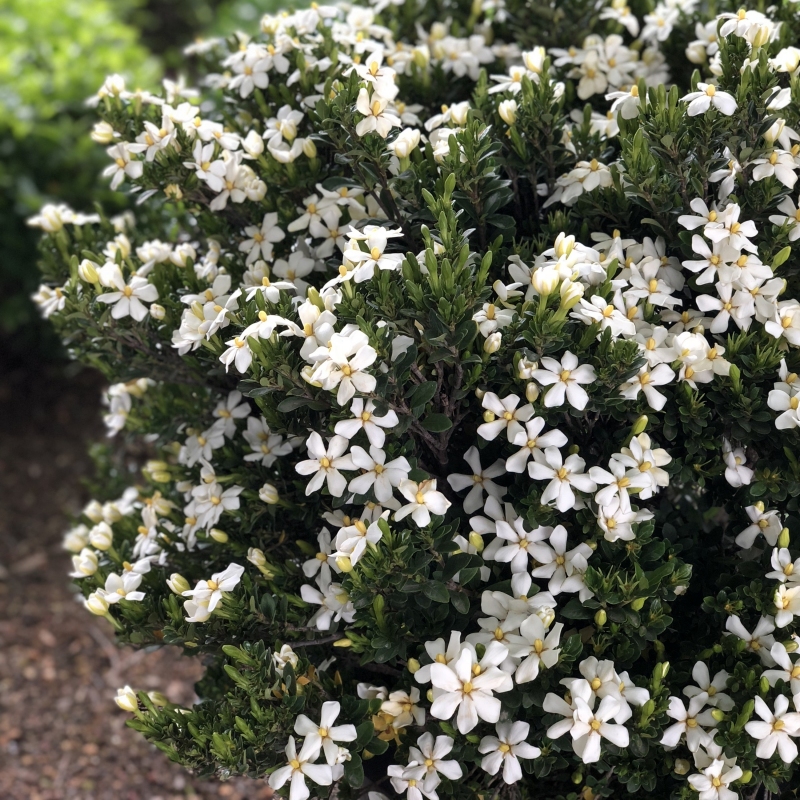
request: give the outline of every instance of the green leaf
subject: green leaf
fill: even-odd
[[[431,414],[421,420],[422,427],[431,432],[435,432],[437,433],[449,430],[454,425],[448,417],[443,414]]]
[[[431,400],[436,392],[437,384],[435,381],[427,381],[417,386],[406,394],[411,397],[411,403],[412,407],[416,407],[423,406]]]
[[[363,783],[364,779],[364,771],[361,757],[356,753],[351,753],[350,759],[344,762],[344,776],[350,786],[356,788],[360,787]]]
[[[439,581],[429,581],[422,584],[422,593],[435,602],[440,603],[448,603],[450,600],[450,594],[445,584]]]

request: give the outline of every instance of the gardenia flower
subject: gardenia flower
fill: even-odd
[[[311,359],[319,361],[311,376],[311,380],[321,384],[323,388],[330,391],[338,387],[336,399],[340,406],[346,405],[358,391],[365,394],[374,391],[377,379],[363,370],[374,363],[378,353],[370,346],[367,335],[357,330],[347,335],[335,333],[331,338],[329,347],[321,347],[310,355]]]
[[[690,116],[695,116],[707,112],[712,105],[723,114],[729,116],[733,114],[737,108],[736,100],[732,95],[718,90],[714,85],[701,82],[697,83],[697,91],[691,92],[680,99],[689,103],[686,113]]]
[[[298,463],[295,468],[300,475],[314,475],[306,488],[306,496],[320,490],[325,482],[329,491],[335,497],[340,497],[346,489],[347,481],[339,470],[356,470],[355,466],[350,455],[345,455],[349,442],[344,437],[336,435],[330,439],[327,448],[318,432],[312,432],[308,438],[306,444],[310,458]]]
[[[759,742],[756,747],[756,757],[763,759],[770,759],[777,749],[780,759],[787,764],[793,763],[798,758],[798,747],[790,737],[800,736],[800,713],[788,711],[789,705],[789,698],[780,694],[774,701],[774,711],[771,711],[760,695],[754,698],[755,706],[755,713],[762,719],[748,722],[745,726],[747,733]]]
[[[221,572],[213,574],[211,579],[198,581],[195,588],[181,592],[183,596],[192,598],[195,603],[203,604],[207,609],[209,613],[213,611],[222,599],[224,593],[231,592],[239,584],[241,577],[244,572],[244,567],[231,562],[226,569]]]
[[[337,422],[333,432],[350,440],[355,437],[359,430],[364,430],[371,444],[377,448],[382,448],[385,441],[385,435],[384,428],[391,429],[398,424],[398,416],[393,410],[389,410],[383,417],[374,415],[375,403],[371,400],[365,401],[361,398],[354,398],[351,405],[351,411],[353,418]]]
[[[287,782],[291,781],[290,785],[289,800],[306,800],[310,795],[310,791],[305,782],[307,777],[318,785],[327,786],[333,782],[333,775],[331,766],[324,764],[314,764],[320,752],[319,740],[312,739],[304,741],[299,755],[296,750],[294,737],[290,735],[285,750],[288,763],[271,774],[268,779],[269,786],[276,790],[282,788]]]
[[[356,126],[357,135],[363,137],[370,133],[375,132],[380,136],[385,139],[392,127],[401,127],[402,123],[399,117],[387,109],[391,100],[382,96],[375,90],[370,97],[368,89],[361,87],[356,103],[356,110],[365,117]]]
[[[518,758],[533,759],[541,755],[541,750],[525,741],[529,735],[530,725],[524,721],[498,723],[496,727],[497,736],[487,736],[482,738],[478,749],[480,753],[485,754],[481,762],[481,768],[491,775],[497,774],[502,766],[504,782],[510,785],[522,779],[523,775]]]
[[[708,696],[707,692],[701,692],[690,699],[688,710],[679,697],[671,696],[667,715],[677,721],[664,730],[660,743],[666,747],[672,748],[677,746],[681,738],[685,734],[687,748],[694,753],[699,747],[708,745],[714,738],[705,729],[716,727],[717,723],[710,709],[703,710],[707,704]]]
[[[127,284],[118,265],[114,263],[107,263],[100,271],[101,284],[112,287],[118,290],[97,295],[97,301],[114,305],[111,311],[111,315],[115,320],[130,316],[137,322],[141,321],[149,314],[144,302],[153,303],[158,297],[158,290],[144,278],[134,275]]]
[[[555,527],[549,537],[549,545],[538,541],[532,545],[533,558],[538,564],[531,573],[534,578],[549,578],[548,590],[554,597],[562,592],[571,593],[588,591],[585,586],[583,575],[587,567],[587,561],[591,556],[593,551],[588,544],[582,543],[570,550],[566,550],[568,537],[566,529],[560,525]]]
[[[137,590],[142,580],[142,574],[133,572],[125,571],[121,576],[111,572],[106,578],[103,591],[101,589],[101,595],[107,604],[114,604],[121,600],[134,601],[140,601],[144,599],[145,593]]]
[[[529,403],[518,408],[520,397],[516,395],[509,395],[501,400],[497,395],[491,392],[486,392],[482,399],[482,406],[488,411],[484,416],[485,422],[477,428],[477,434],[487,441],[492,441],[505,429],[508,441],[512,442],[524,430],[521,423],[527,422],[533,415],[533,406]]]
[[[326,580],[318,579],[319,589],[308,584],[301,585],[301,596],[304,601],[311,604],[320,606],[319,610],[309,619],[308,625],[314,625],[320,631],[328,631],[333,623],[342,620],[348,623],[354,622],[355,610],[346,591],[339,583],[332,583]]]
[[[479,450],[473,445],[464,455],[464,459],[473,470],[473,475],[455,474],[448,475],[447,480],[453,490],[459,492],[469,488],[470,490],[463,501],[463,508],[466,513],[471,513],[483,507],[484,503],[483,498],[484,492],[499,499],[505,494],[505,488],[494,483],[491,479],[505,474],[506,471],[503,460],[499,460],[484,470],[481,465]]]
[[[774,602],[776,610],[775,617],[775,623],[777,627],[785,627],[790,624],[795,616],[800,616],[800,585],[788,586],[782,583],[775,592],[774,597]]]
[[[436,491],[437,480],[433,479],[425,480],[419,483],[406,479],[401,482],[398,487],[401,493],[409,502],[396,511],[394,516],[395,520],[401,520],[410,514],[414,522],[420,527],[426,527],[431,522],[431,513],[438,515],[444,515],[451,504],[442,493]]]
[[[350,481],[348,489],[358,495],[367,494],[371,488],[378,502],[385,503],[393,497],[393,488],[399,487],[402,482],[406,480],[412,468],[406,458],[402,456],[386,463],[386,453],[381,449],[373,445],[368,452],[359,446],[352,447],[350,454],[354,468],[363,470],[362,474]]]
[[[514,675],[517,685],[534,680],[538,675],[541,668],[547,669],[552,667],[558,662],[560,650],[558,646],[561,633],[564,627],[562,623],[555,623],[549,633],[538,615],[532,614],[519,626],[519,635],[508,635],[509,649],[509,655],[515,659],[522,659]]]
[[[714,759],[710,765],[699,774],[693,774],[688,777],[688,782],[698,793],[698,800],[736,800],[739,796],[738,792],[728,789],[729,785],[742,777],[743,772],[739,766],[727,766],[722,759]]]
[[[247,253],[246,265],[250,265],[261,257],[266,261],[272,261],[273,244],[282,241],[287,234],[278,226],[278,215],[276,211],[265,214],[260,226],[249,226],[244,229],[244,233],[250,238],[246,239],[239,244],[239,251]]]
[[[517,433],[512,442],[515,446],[519,446],[520,450],[505,461],[505,468],[507,472],[523,474],[530,458],[538,452],[542,453],[547,447],[561,448],[567,444],[567,438],[560,430],[554,429],[542,434],[541,432],[545,424],[545,420],[539,416],[525,422],[525,428]]]
[[[327,762],[330,766],[339,763],[339,747],[335,742],[350,742],[355,740],[357,735],[355,726],[350,724],[340,725],[334,725],[340,711],[340,704],[335,701],[326,701],[322,705],[319,725],[304,714],[299,714],[295,721],[294,728],[295,733],[304,737],[303,751],[319,753],[321,749],[324,753]],[[310,760],[316,759],[315,754]]]
[[[666,364],[662,363],[652,367],[646,364],[641,368],[638,374],[629,381],[620,386],[620,394],[627,399],[635,400],[642,391],[650,408],[658,411],[662,410],[667,401],[667,396],[658,391],[656,387],[671,383],[675,377],[675,372]]]
[[[464,648],[456,661],[448,665],[436,662],[431,667],[430,675],[434,690],[434,699],[430,713],[437,719],[448,720],[458,711],[456,724],[460,733],[467,734],[476,727],[480,719],[495,724],[500,717],[501,701],[493,696],[494,691],[501,692],[511,688],[509,676],[496,667],[507,658],[508,650],[498,642],[488,644],[478,672],[473,671],[477,661],[474,651],[468,647]]]
[[[462,777],[463,773],[462,767],[456,760],[443,760],[453,749],[454,741],[451,737],[444,735],[437,736],[434,741],[433,733],[427,732],[421,735],[417,741],[417,747],[409,746],[409,753],[410,765],[414,764],[426,768],[423,780],[425,790],[432,792],[441,781],[440,775],[444,775],[447,779],[454,781]],[[416,691],[418,696],[418,690],[412,688],[412,693]]]
[[[585,461],[576,454],[571,455],[564,461],[561,452],[555,447],[547,447],[543,453],[535,452],[533,461],[527,465],[529,474],[533,480],[550,480],[543,493],[540,501],[543,505],[554,504],[559,511],[563,512],[573,509],[576,503],[573,487],[583,492],[592,493],[597,489],[597,485],[588,474],[584,473]]]
[[[562,357],[560,362],[552,358],[545,357],[541,359],[542,368],[533,371],[532,377],[542,385],[551,387],[544,396],[544,405],[549,408],[562,406],[566,399],[572,407],[582,411],[588,403],[588,394],[580,384],[591,384],[596,378],[594,368],[586,364],[579,366],[577,357],[567,350]]]
[[[726,630],[747,643],[750,650],[754,653],[758,654],[764,664],[768,666],[773,666],[774,662],[770,654],[770,650],[775,643],[772,633],[775,629],[774,620],[770,617],[761,617],[752,633],[747,630],[738,616],[729,616],[726,622]]]
[[[744,448],[738,448],[734,451],[727,439],[723,439],[723,459],[726,466],[725,475],[725,479],[732,487],[737,488],[751,483],[754,475],[754,471],[744,466],[746,459]]]
[[[541,526],[532,531],[527,531],[523,517],[517,517],[512,524],[502,519],[497,521],[495,531],[497,535],[498,548],[491,551],[493,559],[502,563],[509,563],[513,574],[527,572],[530,557],[534,554],[533,546],[537,542],[545,539],[553,532],[551,528]],[[484,553],[485,558],[489,557]]]
[[[608,722],[618,714],[620,703],[614,697],[608,696],[602,699],[597,709],[592,712],[592,706],[579,696],[575,700],[574,718],[570,731],[573,741],[573,749],[585,764],[598,762],[601,754],[601,740],[606,739],[622,749],[629,745],[629,732],[624,726]]]

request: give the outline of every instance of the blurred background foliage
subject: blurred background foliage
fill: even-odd
[[[92,211],[92,203],[98,200],[111,210],[120,209],[121,198],[102,188],[107,185],[99,176],[107,160],[103,148],[88,138],[96,113],[84,103],[111,73],[121,73],[132,87],[153,87],[164,76],[172,77],[185,69],[182,48],[197,38],[257,26],[260,15],[286,4],[279,0],[0,0],[0,254],[0,362],[60,357],[61,351],[48,325],[41,323],[29,297],[38,284],[36,243],[39,233],[27,227],[24,221],[46,202],[65,202],[77,211]]]

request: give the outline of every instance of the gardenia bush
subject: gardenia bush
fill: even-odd
[[[800,329],[798,222],[800,16],[792,1],[759,11],[680,0],[650,6],[568,0],[541,7],[512,0],[446,4],[381,1],[372,7],[322,6],[261,20],[261,31],[191,47],[210,72],[197,98],[173,83],[166,97],[129,89],[114,76],[100,90],[95,138],[107,144],[111,185],[137,194],[139,213],[110,220],[45,209],[40,304],[76,356],[105,372],[108,433],[142,439],[153,452],[137,484],[114,502],[91,502],[65,540],[87,608],[113,623],[120,641],[138,647],[177,645],[207,667],[192,709],[125,686],[116,698],[135,728],[173,759],[204,775],[260,777],[288,798],[583,798],[640,796],[721,800],[791,795],[798,788],[800,579],[799,515]]]

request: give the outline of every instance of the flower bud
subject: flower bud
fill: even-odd
[[[183,197],[183,193],[181,187],[177,184],[173,183],[165,186],[164,191],[165,196],[169,199],[175,201],[180,201]]]
[[[522,357],[517,364],[517,375],[520,380],[531,380],[533,373],[533,371],[537,369],[539,365],[537,361]]]
[[[102,506],[97,500],[92,500],[83,510],[83,514],[95,524],[101,522],[103,518]]]
[[[490,410],[485,410],[481,418],[487,423],[490,423],[496,420],[496,415]]]
[[[105,551],[109,549],[113,543],[113,533],[111,527],[105,522],[101,522],[92,528],[89,534],[89,543],[98,550]]]
[[[148,697],[153,704],[158,707],[163,707],[169,704],[168,698],[162,693],[157,691],[151,691],[147,693]]]
[[[584,293],[584,288],[582,284],[568,280],[566,280],[561,284],[560,293],[561,300],[560,307],[565,310],[568,310],[575,306],[580,300]]]
[[[691,768],[690,762],[686,759],[679,758],[675,760],[674,768],[674,772],[679,775],[684,775],[688,773]]]
[[[139,706],[137,695],[130,686],[126,685],[125,687],[117,690],[117,694],[114,699],[116,703],[122,710],[134,713],[138,712]]]
[[[88,538],[89,530],[85,525],[81,524],[73,528],[66,532],[63,539],[62,546],[68,551],[74,553],[79,553],[88,543]]]
[[[479,532],[475,531],[471,531],[468,538],[469,542],[475,549],[477,553],[481,553],[485,546],[483,538]]]
[[[711,710],[712,717],[718,722],[722,722],[725,718],[725,714],[720,708],[715,708]]]
[[[88,259],[83,259],[78,268],[79,277],[84,281],[91,284],[95,284],[99,283],[98,265]]]
[[[707,52],[704,43],[698,40],[699,41],[692,42],[686,47],[685,54],[688,61],[694,64],[701,64],[705,62],[707,58]]]
[[[531,276],[531,284],[536,292],[541,296],[546,297],[553,293],[558,286],[561,279],[557,270],[551,267],[542,267],[534,271]]]
[[[348,556],[339,556],[334,560],[337,566],[341,572],[346,573],[352,572],[353,566],[351,560]]]
[[[317,154],[317,148],[315,142],[310,138],[303,139],[302,150],[305,156],[310,159],[316,158]]]
[[[649,421],[647,415],[642,415],[635,421],[632,427],[631,434],[633,436],[637,436],[645,431],[646,428]]]
[[[99,144],[104,145],[110,144],[115,139],[115,132],[113,127],[107,122],[102,121],[95,124],[91,133],[90,136],[93,141]]]
[[[788,528],[783,528],[778,538],[778,542],[777,543],[779,548],[788,548],[790,543],[790,532]]]
[[[265,483],[259,491],[259,499],[265,503],[270,505],[279,503],[279,495],[275,486],[269,483]]]
[[[105,598],[96,591],[88,596],[84,601],[85,607],[93,614],[99,616],[105,616],[108,612],[109,605]]]
[[[179,573],[173,573],[166,581],[167,585],[174,594],[181,595],[190,589],[190,585],[186,579]]]
[[[426,693],[426,698],[428,702],[432,703],[434,699],[432,690],[430,688]]]
[[[641,610],[645,605],[646,598],[641,597],[635,599],[631,604],[631,609],[637,612]]]
[[[752,780],[753,774],[751,770],[745,770],[742,774],[738,781],[741,784],[748,784]]]
[[[525,393],[526,399],[531,403],[535,402],[538,399],[540,392],[539,388],[537,384],[533,382],[529,382],[526,386]]]
[[[476,388],[474,391],[475,396],[479,401],[483,401],[482,400],[485,395],[485,390],[480,388]]]
[[[517,117],[517,101],[510,99],[501,102],[498,106],[498,113],[501,118],[507,125],[512,126],[515,124]]]
[[[500,349],[502,342],[502,336],[500,332],[494,332],[488,336],[483,346],[484,353],[491,354],[496,352]]]
[[[594,616],[594,622],[598,627],[602,627],[606,624],[607,620],[607,612],[603,609],[599,609]]]
[[[411,674],[415,674],[419,670],[421,666],[419,661],[414,658],[410,658],[407,663],[407,669]]]
[[[573,784],[580,784],[583,780],[583,774],[581,770],[577,770],[571,774],[571,780]]]
[[[255,130],[250,130],[242,142],[242,148],[245,152],[245,153],[253,158],[256,158],[264,152],[265,145],[262,136]]]
[[[226,543],[229,539],[229,535],[220,529],[216,528],[211,528],[209,532],[209,536],[216,542],[221,543]]]
[[[94,575],[98,568],[98,557],[95,551],[88,548],[83,548],[79,555],[72,556],[74,571],[74,576],[88,577]]]
[[[333,647],[348,648],[352,646],[352,640],[345,638],[333,642]]]

